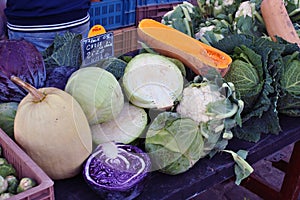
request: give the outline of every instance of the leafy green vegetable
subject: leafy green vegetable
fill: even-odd
[[[232,128],[237,125],[241,126],[242,121],[240,115],[244,107],[244,102],[236,98],[234,85],[231,83],[222,83],[220,77],[215,77],[209,80],[207,79],[202,80],[195,77],[194,81],[187,87],[183,91],[183,96],[178,105],[176,111],[181,114],[182,117],[188,117],[199,123],[201,133],[204,138],[204,151],[201,153],[203,157],[210,153],[211,157],[215,152],[226,147],[228,140],[232,138],[233,135],[231,131]]]
[[[125,102],[121,113],[116,116],[112,119],[106,122],[94,125],[91,126],[92,137],[94,144],[101,144],[107,142],[113,142],[127,144],[131,143],[139,137],[143,132],[146,127],[147,123],[147,115],[146,111],[142,108],[133,105],[127,102]]]
[[[90,125],[101,123],[108,121],[112,119],[120,113],[124,105],[124,96],[121,87],[119,83],[113,75],[109,72],[101,68],[95,67],[86,67],[78,70],[74,72],[68,80],[65,87],[65,91],[72,95],[78,102],[81,106],[87,118]]]
[[[235,1],[225,0],[197,0],[198,5],[194,6],[188,3],[179,4],[171,11],[165,14],[163,18],[162,23],[170,26],[207,44],[211,44],[217,42],[225,37],[229,36],[234,33],[251,35],[252,36],[261,36],[266,32],[264,22],[260,13],[260,6],[261,0],[253,0],[247,1],[239,0]]]
[[[166,112],[162,112],[155,118],[153,122],[150,126],[148,130],[146,135],[145,148],[150,157],[153,164],[153,168],[162,172],[173,175],[185,172],[191,167],[200,159],[203,148],[203,140],[197,124],[196,122],[189,118],[181,118],[178,113]]]
[[[120,143],[116,144],[109,142],[97,146],[96,148],[84,164],[83,173],[83,177],[85,181],[91,189],[98,194],[100,199],[109,200],[129,200],[136,199],[138,195],[140,195],[144,188],[147,178],[151,169],[151,164],[149,156],[141,149],[136,146],[121,144]]]
[[[174,9],[168,12],[164,15],[161,22],[172,27],[188,35],[193,37],[194,33],[194,25],[196,22],[196,12],[197,12],[192,4],[188,2],[185,1],[181,4],[179,4],[174,7]]]
[[[172,107],[174,105],[174,101],[180,96],[183,88],[183,82],[184,82],[182,74],[177,65],[169,59],[164,56],[148,53],[141,53],[130,60],[126,67],[124,75],[122,79],[122,83],[124,92],[131,103],[137,106],[145,108],[153,108],[164,109]]]
[[[263,88],[264,81],[262,63],[261,56],[245,46],[241,45],[240,47],[236,47],[233,54],[234,60],[230,67],[229,71],[224,77],[226,81],[233,82],[236,88],[237,92],[241,99],[245,102],[245,106],[244,113],[249,111],[253,109],[253,107],[257,100]]]
[[[235,98],[234,85],[230,83],[222,83],[221,79],[218,75],[213,82],[208,80],[207,78],[203,79],[196,77],[194,81],[184,89],[182,98],[180,99],[175,112],[163,112],[159,114],[150,125],[146,137],[145,147],[157,169],[168,174],[177,174],[185,172],[190,168],[200,159],[208,155],[213,156],[217,151],[222,150],[226,147],[228,142],[233,136],[231,130],[235,125],[241,125],[241,120],[240,115],[243,108],[243,102]],[[221,86],[216,83],[220,82]]]
[[[299,47],[286,41],[277,36],[277,42],[273,42],[268,35],[262,17],[260,10],[261,0],[251,0],[247,1],[241,0],[236,1],[218,0],[197,0],[198,5],[192,6],[193,14],[193,20],[197,23],[193,23],[194,37],[202,42],[206,43],[230,55],[233,59],[230,69],[225,78],[225,80],[233,82],[236,88],[237,96],[244,101],[245,107],[242,113],[242,127],[236,126],[233,129],[234,135],[239,138],[249,141],[256,142],[260,139],[261,134],[278,134],[281,130],[278,114],[278,112],[292,116],[298,116],[300,112],[299,107],[299,96],[294,94],[291,90],[297,91],[289,86],[293,85],[298,88],[296,74],[299,72],[294,71],[299,59],[293,52],[299,52]],[[285,6],[300,38],[300,9],[298,0],[285,0]],[[170,18],[167,20],[171,21],[174,19]]]
[[[279,112],[290,116],[299,117],[300,115],[300,60],[300,51],[296,51],[292,54],[288,55],[283,58],[283,64],[284,62],[283,68],[284,68],[280,81],[281,93],[279,98],[278,107]]]
[[[77,34],[69,32],[64,33],[66,34],[56,36],[52,44],[44,51],[42,53],[46,67],[47,68],[51,68],[57,66],[67,66],[80,67],[82,62],[81,57],[81,49],[80,42],[82,38],[81,34]]]
[[[79,67],[67,66],[56,66],[58,67],[51,68],[47,68],[47,76],[45,84],[45,87],[53,87],[58,88],[64,90],[64,89],[69,77],[73,74],[72,73],[79,69]]]
[[[249,35],[261,36],[263,34],[262,33],[266,32],[264,22],[262,17],[260,13],[260,5],[261,1],[249,0],[251,1],[247,1],[241,2],[235,14],[233,28],[234,29],[236,33],[248,34]]]
[[[92,64],[86,67],[99,67],[106,70],[114,75],[116,79],[120,79],[124,74],[125,69],[127,65],[127,62],[123,61],[124,60],[115,57],[111,57],[109,58],[103,59],[100,61],[96,63]]]
[[[297,0],[284,0],[285,2],[286,8],[290,18],[291,19],[293,23],[299,23],[300,21],[300,2]]]
[[[248,153],[247,151],[241,150],[240,150],[236,153],[232,151],[228,150],[223,150],[223,151],[231,154],[233,158],[236,163],[235,167],[234,165],[234,170],[236,175],[236,179],[235,183],[238,185],[240,185],[241,181],[249,176],[254,170],[245,160]]]
[[[14,120],[18,106],[19,103],[15,102],[8,102],[6,103],[0,103],[0,127],[9,137],[14,138]]]
[[[258,142],[262,133],[269,133],[278,134],[281,130],[278,117],[277,104],[279,91],[278,86],[278,74],[280,74],[281,59],[281,55],[284,51],[284,45],[277,43],[275,43],[266,38],[262,38],[252,37],[252,42],[247,41],[243,42],[240,40],[232,40],[240,43],[238,44],[231,44],[228,49],[234,59],[233,63],[239,63],[242,65],[236,65],[234,64],[224,78],[226,80],[234,83],[241,98],[245,103],[245,108],[242,114],[243,124],[243,128],[235,127],[234,132],[237,137],[250,141]],[[229,37],[221,41],[223,45],[230,42]],[[236,47],[232,51],[232,45],[236,45]],[[256,72],[256,76],[248,72]]]

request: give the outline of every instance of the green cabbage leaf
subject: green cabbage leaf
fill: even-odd
[[[284,55],[289,55],[298,48],[282,40],[276,43],[271,41],[267,38],[259,37],[261,38],[241,34],[237,35],[237,34],[223,39],[217,43],[216,42],[213,46],[220,49],[229,54],[233,57],[233,62],[231,68],[224,78],[225,80],[233,82],[240,97],[245,103],[245,108],[242,113],[243,124],[241,128],[235,126],[233,131],[236,137],[249,141],[256,142],[260,139],[261,134],[277,134],[282,130],[279,123],[278,110],[277,105],[281,90],[279,85],[279,81],[281,78]]]
[[[190,168],[201,158],[201,154],[203,150],[204,144],[203,139],[199,130],[198,123],[189,118],[181,118],[178,113],[168,112],[162,112],[155,118],[153,122],[148,129],[145,144],[145,148],[150,157],[153,164],[154,170],[158,170],[165,173],[174,175],[185,172]]]
[[[296,51],[292,54],[288,55],[283,58],[283,71],[280,80],[280,85],[281,91],[279,100],[278,105],[278,111],[289,116],[298,117],[300,116],[300,51]]]
[[[81,46],[80,42],[82,38],[81,34],[71,33],[72,32],[67,32],[62,35],[58,35],[55,37],[53,42],[45,51],[41,52],[45,63],[46,69],[48,68],[52,68],[58,66],[67,66],[80,67],[82,63],[81,52]]]

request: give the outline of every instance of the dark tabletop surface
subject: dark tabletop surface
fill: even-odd
[[[234,172],[233,168],[234,164],[233,160],[230,154],[226,153],[218,153],[212,159],[204,158],[199,161],[189,170],[185,173],[173,176],[164,174],[157,172],[152,172],[146,182],[146,185],[141,195],[136,199],[143,200],[156,200],[168,199],[172,200],[181,199],[186,199],[206,190],[212,186],[230,178],[234,177]],[[237,139],[231,139],[226,149],[227,149],[236,151],[242,149],[249,151],[247,158],[248,163],[252,164],[277,151],[288,145],[300,140],[300,118],[292,118],[284,116],[280,118],[282,132],[277,135],[270,135],[272,134],[263,135],[261,140],[259,142],[255,143],[248,142]],[[81,175],[75,177],[70,179],[55,181],[54,185],[55,197],[56,200],[86,200],[101,199],[89,187],[84,181]]]

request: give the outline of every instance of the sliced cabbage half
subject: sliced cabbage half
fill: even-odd
[[[143,53],[136,56],[129,62],[127,66],[122,80],[125,94],[131,103],[137,106],[145,108],[153,108],[162,109],[172,107],[174,102],[182,93],[184,80],[181,72],[176,65],[171,61],[163,56],[149,53]]]
[[[128,144],[133,141],[141,135],[147,124],[147,115],[146,111],[142,108],[133,105],[127,102],[125,103],[121,112],[117,117],[109,121],[91,126],[92,137],[95,144],[100,144],[108,142],[112,142]]]

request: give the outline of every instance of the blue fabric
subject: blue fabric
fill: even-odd
[[[8,30],[8,37],[11,39],[19,39],[23,38],[29,42],[30,42],[35,45],[40,52],[45,50],[45,49],[51,45],[54,39],[57,34],[61,35],[68,31],[79,34],[82,34],[83,38],[86,38],[88,34],[89,30],[89,23],[87,23],[82,25],[74,28],[66,29],[58,31],[35,32],[34,33],[30,32],[20,32],[16,31]]]
[[[12,24],[19,25],[43,25],[63,23],[72,21],[83,18],[87,15],[88,10],[90,6],[90,0],[7,0],[5,12],[8,22]]]

